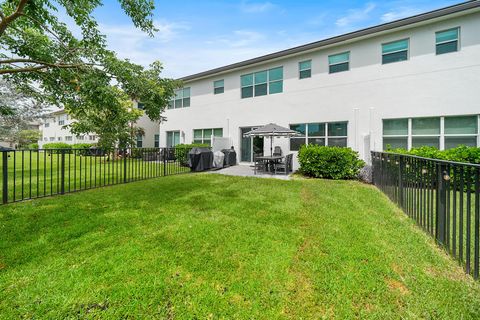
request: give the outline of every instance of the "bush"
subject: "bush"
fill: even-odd
[[[353,179],[357,177],[361,169],[365,166],[365,162],[359,159],[358,154],[350,148],[336,147],[331,147],[312,145],[303,145],[299,152],[298,156],[300,167],[299,171],[305,175],[317,178],[322,178],[338,180],[341,179]]]
[[[39,148],[39,147],[38,143],[32,143],[28,145],[27,148],[27,149],[32,150],[38,150]]]
[[[209,148],[211,147],[207,144],[201,144],[196,143],[192,144],[180,144],[175,146],[175,156],[178,161],[183,165],[186,166],[188,162],[188,154],[191,149],[197,147],[204,147]]]
[[[88,143],[77,143],[72,145],[72,149],[77,150],[77,154],[80,155],[84,156],[89,155],[91,154],[90,149],[90,148],[94,146],[94,144]]]
[[[387,152],[397,153],[417,156],[427,158],[445,160],[459,162],[469,163],[480,164],[480,148],[474,147],[469,147],[462,145],[455,148],[450,149],[441,151],[434,147],[425,147],[413,148],[409,151],[402,149],[387,149]]]
[[[51,150],[54,149],[64,149],[66,153],[70,153],[70,151],[72,148],[72,146],[66,143],[58,142],[54,143],[48,143],[43,145],[43,149],[48,150],[46,151],[50,154],[55,153],[61,153],[61,150]]]

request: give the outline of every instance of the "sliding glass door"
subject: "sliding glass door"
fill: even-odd
[[[240,155],[240,161],[245,162],[252,162],[254,154],[257,155],[263,155],[264,147],[264,137],[244,137],[244,134],[252,130],[256,129],[256,127],[245,127],[240,129],[241,136]]]

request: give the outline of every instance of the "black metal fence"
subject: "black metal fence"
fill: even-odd
[[[453,162],[430,159],[407,155],[378,152],[372,152],[373,178],[373,183],[393,201],[401,207],[407,215],[413,219],[456,259],[463,265],[467,274],[471,274],[476,280],[479,276],[479,254],[480,246],[479,242],[480,224],[480,165]]]
[[[132,148],[106,151],[99,149],[61,149],[0,151],[0,162],[1,178],[0,185],[2,204],[55,195],[62,194],[111,185],[189,172],[190,170],[187,166],[187,157],[189,149],[183,148]]]

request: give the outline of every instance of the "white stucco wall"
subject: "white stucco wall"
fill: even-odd
[[[164,115],[169,119],[161,125],[160,146],[166,146],[166,131],[181,130],[181,142],[192,143],[194,129],[209,128],[223,128],[224,136],[230,137],[238,154],[240,150],[240,127],[258,126],[273,122],[287,127],[291,124],[321,122],[348,121],[348,145],[359,152],[362,158],[368,158],[368,149],[382,150],[382,119],[431,116],[461,115],[480,114],[480,13],[476,13],[427,23],[398,31],[385,33],[374,37],[332,47],[224,73],[217,76],[186,82],[184,87],[191,87],[191,106],[187,108],[167,110]],[[283,65],[284,74],[283,93],[244,99],[240,97],[240,75],[263,70]],[[409,61],[381,65],[381,43],[410,38]],[[440,55],[435,55],[435,32],[454,27],[461,27],[459,52]],[[328,55],[350,50],[350,71],[333,74],[328,74]],[[312,78],[298,80],[298,62],[312,59]],[[213,95],[213,81],[224,78],[225,94]],[[274,143],[281,146],[285,153],[289,152],[289,139],[279,139]],[[265,152],[269,151],[269,142],[265,141]]]

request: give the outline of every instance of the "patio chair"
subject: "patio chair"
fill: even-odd
[[[273,156],[282,156],[282,150],[280,146],[276,146],[274,147]]]
[[[266,168],[266,163],[262,160],[257,160],[257,157],[261,156],[261,154],[254,154],[253,158],[254,162],[254,174],[257,174],[257,172],[261,172],[259,173],[265,172]]]
[[[293,163],[293,154],[288,154],[287,156],[286,154],[284,161],[280,162],[275,164],[275,174],[277,174],[277,172],[285,172],[285,175],[288,175],[291,171],[292,173]]]

